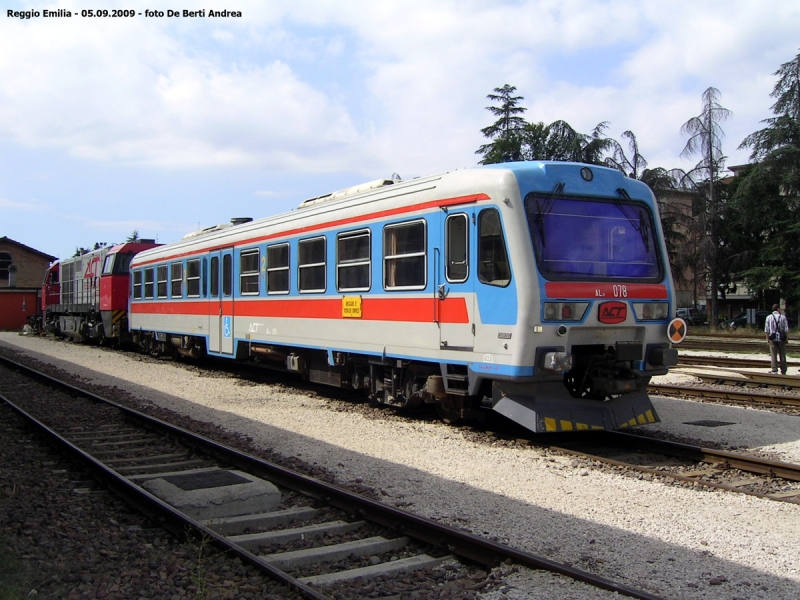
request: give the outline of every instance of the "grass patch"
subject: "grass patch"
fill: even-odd
[[[26,597],[29,590],[28,585],[29,581],[25,574],[26,570],[20,564],[17,558],[8,550],[8,546],[4,539],[0,538],[0,600],[18,600]]]

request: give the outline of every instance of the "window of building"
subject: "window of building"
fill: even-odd
[[[133,298],[139,300],[143,299],[142,291],[142,287],[143,275],[141,270],[137,270],[133,272]]]
[[[389,289],[423,289],[426,285],[426,228],[425,221],[416,221],[384,227],[384,288]]]
[[[324,292],[326,288],[326,241],[325,236],[311,239],[301,240],[298,245],[298,290],[303,293]]]
[[[186,264],[186,289],[187,297],[199,297],[201,288],[200,281],[200,260],[198,259],[188,260]]]
[[[337,237],[337,287],[339,291],[365,291],[370,289],[371,277],[371,238],[369,229],[341,234]]]
[[[446,221],[446,276],[448,281],[453,282],[462,282],[467,280],[469,274],[468,261],[468,216],[462,213],[449,216]]]
[[[158,298],[167,298],[168,282],[168,269],[167,265],[159,265],[157,268],[157,294]]]
[[[12,257],[10,253],[6,252],[0,252],[0,283],[6,284],[10,284],[10,269],[12,262]]]
[[[181,298],[183,295],[183,264],[179,262],[171,264],[171,298]]]
[[[498,211],[494,209],[487,209],[480,212],[478,227],[478,273],[480,281],[487,284],[503,287],[509,285],[511,278],[511,274],[502,227]]]
[[[289,243],[271,245],[267,249],[267,290],[269,294],[288,293],[290,285],[289,254]]]
[[[144,271],[144,297],[147,299],[152,299],[154,296],[154,268],[146,268]]]
[[[260,253],[259,249],[242,251],[240,258],[240,293],[244,295],[259,295],[259,271]]]

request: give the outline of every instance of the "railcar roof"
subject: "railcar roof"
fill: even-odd
[[[550,193],[558,183],[565,183],[564,194],[578,193],[587,186],[576,167],[590,167],[595,181],[607,190],[607,197],[619,197],[617,190],[623,188],[634,198],[651,198],[651,193],[645,184],[627,177],[619,171],[602,166],[577,163],[538,161],[522,161],[470,167],[405,181],[397,181],[390,185],[367,189],[363,192],[311,203],[288,212],[266,217],[237,225],[213,226],[175,242],[141,252],[134,258],[134,263],[156,260],[161,257],[189,254],[202,251],[205,247],[218,248],[223,243],[232,246],[262,234],[265,227],[286,225],[305,220],[313,221],[323,215],[333,222],[332,213],[339,213],[339,218],[355,210],[362,215],[365,207],[374,202],[395,200],[398,205],[408,201],[406,197],[412,194],[442,187],[443,192],[454,197],[477,193],[476,185],[496,185],[513,175],[523,190]]]

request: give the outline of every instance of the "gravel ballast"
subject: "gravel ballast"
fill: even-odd
[[[349,409],[321,388],[317,394],[292,385],[294,380],[262,385],[169,363],[87,346],[0,332],[0,345],[48,362],[95,385],[114,386],[156,406],[214,424],[252,439],[252,444],[285,456],[294,456],[329,473],[341,485],[373,487],[384,502],[544,556],[668,598],[800,598],[800,506],[730,493],[693,489],[586,468],[570,458],[515,444],[475,442],[465,431],[433,421],[373,416]],[[648,428],[738,448],[757,448],[785,461],[800,462],[800,417],[751,409],[656,398],[654,402],[663,422]],[[524,569],[506,578],[506,587],[478,596],[484,598],[598,598],[612,595]],[[703,419],[730,421],[736,425],[708,429],[684,424]]]

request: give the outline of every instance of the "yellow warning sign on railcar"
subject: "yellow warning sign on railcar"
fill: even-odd
[[[687,324],[682,318],[676,317],[668,324],[668,337],[673,344],[679,344],[684,340],[687,334]]]
[[[361,296],[345,297],[342,298],[342,318],[362,318],[362,300]]]

